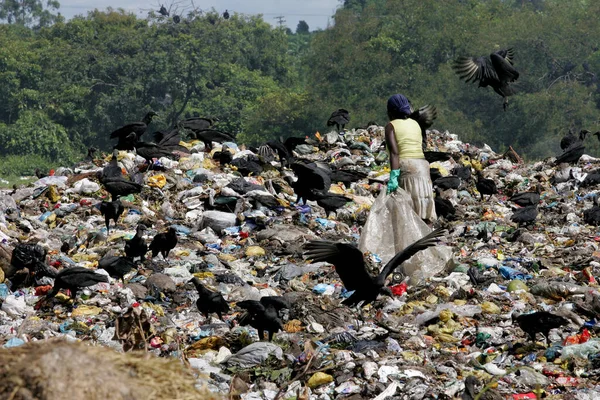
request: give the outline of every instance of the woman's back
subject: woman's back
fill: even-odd
[[[424,157],[422,146],[422,138],[421,129],[418,123],[414,120],[410,118],[405,119],[397,119],[390,121],[393,127],[398,148],[399,156],[400,159],[423,159]]]

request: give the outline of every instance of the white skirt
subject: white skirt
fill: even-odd
[[[432,221],[437,219],[433,194],[432,182],[430,176],[430,166],[426,159],[399,159],[401,174],[399,185],[410,194],[413,202],[413,208],[416,214],[423,219]]]

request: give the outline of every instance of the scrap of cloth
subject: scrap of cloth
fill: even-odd
[[[388,113],[391,113],[395,115],[402,116],[411,114],[411,108],[409,100],[405,96],[401,94],[395,94],[388,99],[387,106]]]

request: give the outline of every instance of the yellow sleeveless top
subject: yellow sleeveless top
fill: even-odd
[[[400,119],[392,120],[391,123],[394,129],[400,159],[425,159],[422,149],[422,138],[420,126],[416,121],[410,118],[405,119]]]

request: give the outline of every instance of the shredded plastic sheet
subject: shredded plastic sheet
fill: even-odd
[[[384,188],[372,206],[368,219],[363,229],[359,242],[359,249],[363,252],[370,252],[379,256],[383,266],[396,254],[417,240],[425,236],[432,231],[413,210],[411,197],[406,191],[400,188],[389,196]],[[396,272],[410,277],[410,284],[416,284],[421,281],[444,271],[452,258],[452,252],[450,247],[440,245],[421,251],[397,268]]]

